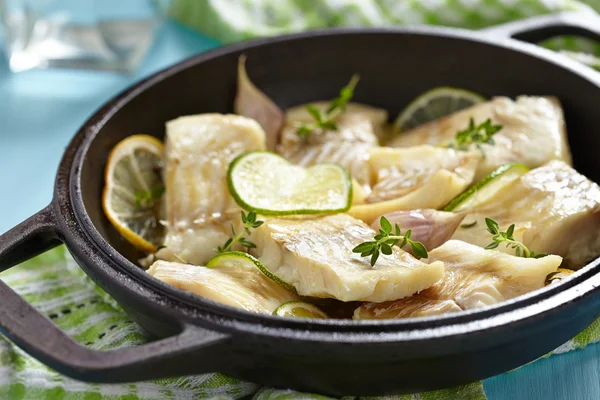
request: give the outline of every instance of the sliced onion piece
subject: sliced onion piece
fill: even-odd
[[[266,133],[268,150],[274,151],[279,141],[280,132],[284,123],[285,117],[284,113],[268,96],[255,86],[249,78],[245,67],[246,55],[241,55],[238,60],[238,85],[237,92],[234,103],[234,112],[239,115],[254,119],[260,124]]]

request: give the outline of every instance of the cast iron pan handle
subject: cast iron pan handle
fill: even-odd
[[[194,326],[182,324],[177,335],[158,341],[139,346],[108,351],[96,351],[80,345],[23,299],[0,279],[0,332],[38,360],[64,374],[80,380],[99,382],[131,382],[168,376],[179,376],[225,370],[226,365],[232,366],[223,347],[229,340],[228,336]],[[0,236],[0,270],[5,270],[17,264],[60,244],[61,235],[51,205],[6,233]]]
[[[592,13],[587,13],[578,12],[574,13],[563,13],[541,16],[509,23],[485,29],[482,31],[496,37],[501,37],[512,38],[532,43],[537,43],[556,36],[565,35],[573,35],[586,37],[595,40],[600,41],[600,16]]]

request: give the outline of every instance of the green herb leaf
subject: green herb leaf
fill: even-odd
[[[448,144],[448,147],[464,151],[469,151],[470,146],[474,144],[483,152],[481,144],[488,144],[492,145],[495,144],[492,136],[502,129],[503,125],[493,125],[491,119],[489,119],[478,125],[476,125],[474,119],[470,118],[468,127],[458,132],[457,133],[454,140]]]
[[[165,187],[161,185],[152,188],[148,191],[136,191],[134,194],[137,207],[143,209],[152,208],[156,203],[163,195],[165,191]]]
[[[428,258],[428,254],[427,250],[423,244],[419,242],[414,241],[410,241],[411,248],[414,255],[421,258]]]
[[[382,216],[380,219],[380,221],[381,229],[382,229],[384,233],[391,233],[392,231],[392,225],[386,217]]]
[[[347,104],[352,98],[354,94],[354,90],[359,80],[359,76],[355,73],[347,85],[341,89],[338,97],[332,100],[325,112],[323,113],[316,107],[312,105],[307,105],[306,109],[315,121],[315,123],[309,124],[303,124],[298,127],[296,131],[296,134],[301,137],[308,138],[315,130],[320,129],[324,131],[329,130],[337,131],[338,129],[337,124],[332,120],[341,112],[345,111]]]
[[[400,235],[401,229],[397,223],[393,228],[388,219],[382,216],[380,219],[381,230],[374,237],[374,241],[363,242],[351,250],[355,253],[360,253],[361,257],[366,257],[371,256],[370,264],[374,266],[379,256],[380,252],[386,255],[391,255],[393,251],[392,247],[396,245],[403,249],[409,243],[413,253],[416,257],[427,258],[428,254],[427,250],[423,244],[419,242],[410,240],[411,230],[407,231],[404,236]],[[394,228],[396,235],[392,235]]]
[[[257,214],[253,211],[246,214],[241,210],[241,220],[244,226],[240,234],[236,234],[233,224],[231,226],[232,237],[225,242],[223,246],[219,246],[216,251],[218,254],[230,251],[235,243],[239,243],[248,249],[256,248],[255,244],[245,237],[243,235],[245,234],[249,236],[251,233],[250,229],[258,228],[260,226],[265,222],[263,221],[257,221]]]
[[[499,231],[499,227],[496,221],[493,220],[489,218],[485,218],[485,222],[487,226],[487,230],[492,234],[497,234]]]
[[[548,255],[546,254],[537,254],[529,249],[522,243],[516,240],[514,237],[515,224],[510,225],[506,232],[499,231],[499,226],[497,222],[489,218],[485,218],[488,232],[492,234],[492,242],[485,247],[485,249],[489,250],[497,248],[500,244],[505,243],[507,248],[509,247],[515,250],[515,255],[519,257],[530,258],[538,258]]]

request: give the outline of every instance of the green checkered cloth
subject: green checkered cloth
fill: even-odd
[[[600,0],[575,1],[571,0],[278,0],[175,0],[169,13],[178,21],[225,43],[230,43],[262,36],[268,36],[333,26],[384,26],[425,24],[451,26],[478,29],[511,21],[554,12],[569,11],[591,12],[600,11]],[[600,70],[600,44],[584,38],[565,36],[539,43]]]
[[[174,0],[171,15],[182,22],[224,42],[237,41],[258,36],[273,35],[327,26],[385,25],[427,23],[477,28],[545,13],[576,10],[587,12],[600,9],[600,0],[591,0],[586,3],[568,0],[291,0]],[[109,296],[97,287],[77,266],[61,247],[0,274],[0,278],[80,343],[95,349],[102,350],[139,345],[149,340],[144,333]],[[323,396],[266,388],[219,374],[212,374],[131,384],[88,384],[69,379],[49,369],[6,340],[0,338],[0,399],[129,399],[194,399],[198,398],[237,399],[247,396],[262,400],[313,399],[328,399]],[[570,37],[550,40],[543,45],[564,52],[589,64],[599,66],[600,44]],[[386,399],[473,400],[486,399],[482,382],[459,387],[414,395],[394,396]],[[589,344],[600,341],[600,319],[577,336],[546,356],[582,348]]]

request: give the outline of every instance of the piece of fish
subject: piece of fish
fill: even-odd
[[[314,118],[306,109],[306,105],[302,105],[288,109],[286,113],[286,123],[282,131],[281,146],[284,148],[301,144],[321,144],[329,142],[340,142],[344,141],[359,142],[375,145],[379,143],[378,136],[383,130],[388,118],[387,110],[385,110],[358,103],[348,103],[345,111],[337,115],[334,119],[338,129],[322,132],[317,130],[306,139],[298,136],[296,132],[300,125],[314,123]],[[320,101],[309,104],[324,112],[330,106],[330,101]]]
[[[305,145],[299,144],[282,148],[280,152],[282,156],[291,162],[306,167],[323,163],[333,163],[338,164],[345,168],[367,194],[371,192],[371,175],[369,167],[369,160],[372,144],[346,141],[331,141],[323,144]]]
[[[204,114],[179,118],[167,123],[166,148],[164,174],[167,223],[166,248],[159,252],[158,257],[170,260],[183,260],[191,264],[202,265],[215,255],[215,249],[224,243],[231,234],[231,220],[239,221],[239,208],[228,191],[226,176],[229,164],[235,157],[244,152],[254,150],[264,150],[266,146],[265,133],[256,121],[241,116],[216,114]]]
[[[449,240],[464,218],[464,214],[440,211],[433,209],[416,210],[397,211],[383,215],[393,226],[398,225],[404,233],[411,229],[411,239],[422,243],[429,250],[436,248]],[[381,228],[380,221],[379,217],[370,226],[377,231]]]
[[[294,293],[286,289],[265,275],[257,267],[240,265],[230,266],[226,265],[216,268],[209,268],[180,263],[158,260],[146,271],[156,278],[168,284],[212,301],[253,312],[270,314],[283,303],[290,301],[298,301],[299,297]]]
[[[600,254],[600,187],[562,161],[552,161],[545,165],[532,170],[522,176],[507,188],[473,210],[473,214],[467,216],[463,222],[476,221],[476,225],[469,227],[459,227],[452,238],[468,241],[479,246],[486,246],[491,240],[491,235],[485,231],[484,217],[489,217],[499,222],[500,228],[505,231],[509,224],[516,224],[515,238],[537,253],[547,253],[558,254],[564,258],[564,266],[571,268],[580,267]],[[515,251],[500,245],[499,250],[510,252]]]
[[[256,120],[261,125],[265,132],[267,141],[267,149],[274,152],[279,141],[279,136],[285,120],[285,114],[268,96],[255,86],[248,76],[245,65],[246,61],[246,55],[241,55],[238,60],[238,72],[237,91],[234,103],[234,113]]]
[[[369,259],[351,251],[360,243],[373,240],[375,231],[362,222],[345,214],[337,214],[313,219],[291,219],[277,218],[267,219],[261,227],[253,231],[251,239],[258,247],[251,251],[278,277],[294,286],[300,295],[324,298],[332,298],[344,301],[384,301],[402,298],[418,292],[430,286],[440,279],[444,273],[443,262],[423,263],[398,247],[394,247],[392,255],[381,255],[374,267],[370,265]]]
[[[490,118],[494,124],[500,124],[504,128],[494,135],[495,145],[482,145],[486,156],[478,167],[475,179],[479,180],[503,164],[514,162],[523,164],[530,168],[536,168],[551,160],[558,159],[570,164],[571,158],[563,113],[559,100],[553,97],[520,96],[514,101],[505,97],[497,97],[488,102],[478,104],[472,107],[400,134],[387,145],[394,147],[409,147],[428,143],[432,144],[447,143],[453,140],[457,132],[466,128],[471,117],[477,125]]]
[[[366,204],[353,206],[347,213],[370,224],[384,214],[400,210],[423,209],[439,209],[465,190],[473,181],[476,168],[482,157],[480,152],[476,151],[465,152],[447,148],[428,145],[405,148],[373,147],[370,152],[370,167],[374,184]]]
[[[379,143],[378,135],[382,135],[388,116],[387,111],[358,103],[349,103],[345,111],[333,118],[339,130],[323,131],[317,130],[307,138],[301,138],[295,133],[300,125],[314,123],[314,119],[306,109],[306,105],[297,106],[286,111],[286,124],[283,129],[281,143],[278,147],[278,152],[287,159],[302,166],[309,166],[321,163],[336,163],[348,170],[351,175],[361,186],[366,193],[370,193],[371,175],[369,168],[369,149]],[[309,104],[324,112],[327,108],[330,102],[321,101]]]
[[[488,250],[457,240],[451,240],[429,252],[428,262],[443,262],[446,269],[444,278],[431,287],[409,298],[392,302],[364,304],[355,310],[354,319],[391,319],[431,315],[485,307],[532,291],[544,287],[546,278],[551,273],[556,271],[562,260],[561,256],[551,255],[540,258],[523,258],[492,250]]]

